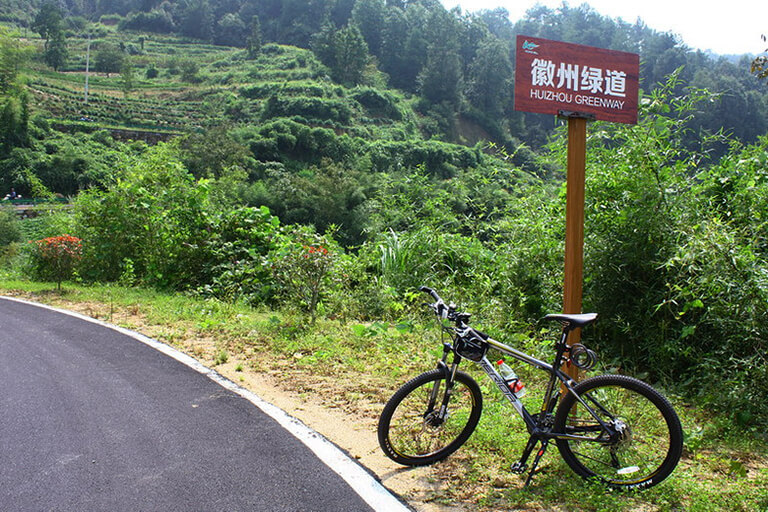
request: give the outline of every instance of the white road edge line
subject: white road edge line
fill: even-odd
[[[272,418],[304,444],[324,463],[350,485],[353,490],[374,510],[383,512],[412,511],[412,509],[397,498],[358,463],[352,459],[334,444],[302,422],[248,390],[227,379],[190,356],[170,346],[141,334],[79,313],[57,308],[47,305],[13,297],[0,296],[0,298],[39,307],[81,319],[116,331],[133,338],[149,346],[206,376],[223,387],[246,399]]]

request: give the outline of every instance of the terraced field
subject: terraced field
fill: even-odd
[[[244,125],[257,126],[279,119],[285,119],[313,129],[322,128],[364,139],[402,141],[421,132],[420,119],[413,111],[412,99],[405,98],[401,92],[373,86],[346,87],[331,80],[325,67],[318,61],[310,50],[275,44],[265,44],[255,58],[249,59],[244,49],[212,45],[168,36],[115,32],[91,41],[87,102],[85,95],[87,39],[74,37],[68,38],[69,60],[62,71],[56,72],[36,60],[27,76],[32,109],[46,117],[59,129],[91,132],[100,129],[153,132],[160,135],[202,132],[214,127]],[[99,48],[107,44],[123,47],[133,70],[129,88],[120,73],[102,74],[96,65]],[[33,40],[34,45],[42,46],[42,40]],[[195,69],[192,74],[184,71],[191,66]]]
[[[49,112],[55,118],[72,121],[91,121],[110,126],[146,128],[156,130],[192,130],[206,127],[217,120],[204,112],[201,100],[184,98],[185,94],[149,97],[122,97],[122,92],[111,90],[90,90],[86,104],[83,90],[76,90],[71,82],[38,79],[30,81],[29,88],[34,97],[36,107]]]

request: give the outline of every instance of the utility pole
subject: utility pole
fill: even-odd
[[[87,44],[86,63],[85,78],[84,97],[84,101],[86,105],[88,104],[89,82],[89,66],[90,54],[91,36],[89,32],[88,37]]]

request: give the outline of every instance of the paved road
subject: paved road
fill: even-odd
[[[0,298],[0,511],[110,511],[129,510],[152,511],[351,511],[390,510],[398,504],[391,496],[361,498],[347,483],[361,480],[332,471],[314,452],[251,401],[227,389],[205,375],[125,333],[52,310]],[[361,487],[379,491],[375,482],[364,482]]]

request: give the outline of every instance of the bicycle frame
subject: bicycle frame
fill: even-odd
[[[558,382],[574,395],[577,401],[581,403],[600,425],[608,432],[613,431],[591,407],[575,392],[574,387],[577,383],[568,375],[559,368],[564,361],[564,355],[569,348],[567,342],[569,330],[564,328],[560,340],[556,345],[556,355],[553,364],[547,363],[490,337],[485,338],[488,347],[496,350],[500,353],[537,368],[549,374],[549,379],[541,406],[540,414],[536,417],[527,410],[519,398],[512,392],[502,376],[495,368],[486,355],[477,362],[506,398],[521,417],[533,439],[567,439],[586,440],[597,442],[594,438],[579,436],[562,432],[553,432],[543,426],[542,419],[553,413],[557,405],[559,397],[555,388]],[[444,348],[444,355],[438,366],[447,369],[447,357],[450,352],[454,352],[454,359],[450,369],[449,388],[452,388],[453,378],[461,360],[464,359],[453,350],[454,345],[445,343]],[[463,335],[455,333],[454,344]],[[449,399],[450,393],[446,393],[445,402]]]
[[[564,327],[560,340],[556,345],[556,354],[553,364],[547,363],[503,343],[486,336],[483,340],[488,346],[505,355],[546,372],[550,375],[540,411],[535,417],[528,411],[520,400],[512,391],[500,373],[496,370],[486,354],[477,362],[489,377],[497,386],[523,420],[530,435],[519,461],[512,466],[512,472],[523,473],[528,469],[527,461],[538,443],[542,446],[537,452],[524,486],[528,486],[551,439],[563,439],[582,440],[599,443],[606,442],[613,437],[614,431],[582,398],[574,389],[576,382],[559,368],[564,361],[564,354],[571,348],[566,344],[570,328]],[[557,405],[560,396],[556,393],[555,386],[557,382],[561,383],[591,415],[608,435],[601,440],[597,438],[552,431],[552,424],[548,422]],[[479,334],[467,326],[463,333],[454,331],[453,344],[444,342],[444,354],[437,366],[446,372],[446,388],[441,405],[437,413],[437,418],[441,419],[445,417],[448,402],[452,394],[453,382],[460,363],[463,358],[455,349],[457,342],[469,333]],[[428,410],[433,411],[438,398],[438,386],[434,386],[431,394]],[[448,367],[447,358],[451,351],[455,355],[450,369]],[[599,404],[593,401],[594,405],[606,412]]]

